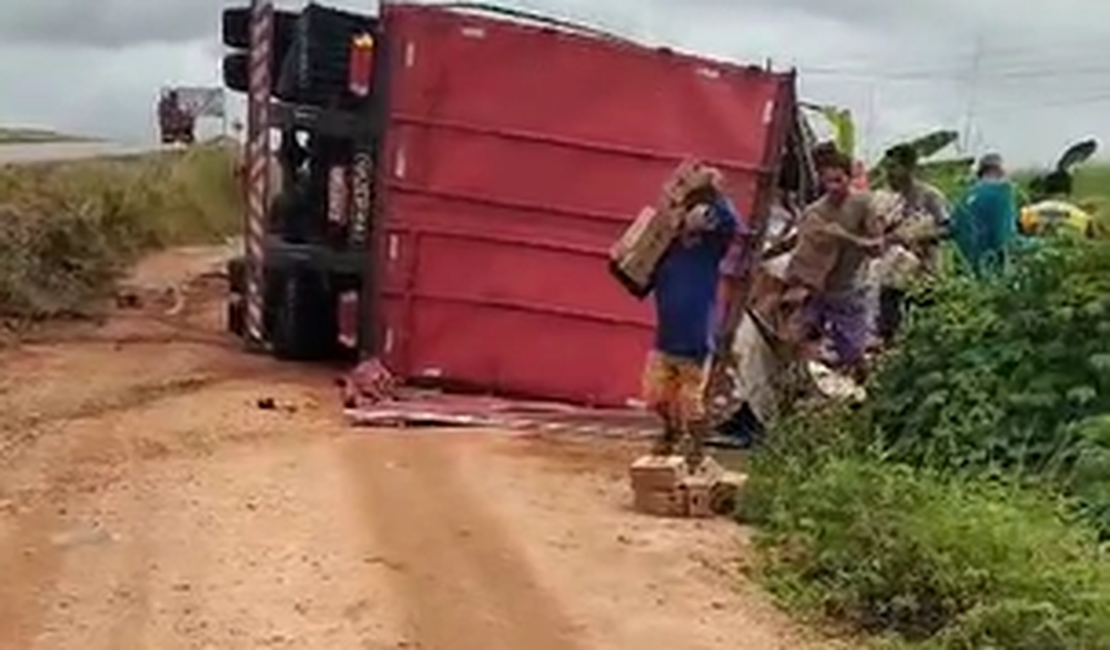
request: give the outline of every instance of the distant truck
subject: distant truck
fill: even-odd
[[[196,117],[180,101],[178,93],[173,89],[163,91],[159,99],[157,109],[158,124],[161,144],[167,144],[180,143],[188,145],[193,144],[195,140],[195,133]]]
[[[638,377],[654,324],[651,304],[630,298],[608,273],[608,249],[678,163],[692,154],[725,171],[730,196],[745,216],[765,211],[778,185],[798,186],[806,177],[803,124],[796,105],[794,73],[717,61],[653,47],[552,18],[484,5],[433,5],[388,2],[375,17],[310,4],[301,12],[276,11],[273,39],[271,126],[281,134],[276,151],[285,187],[268,206],[264,252],[264,338],[273,355],[293,359],[320,359],[342,354],[381,358],[398,377],[601,406],[622,406],[638,397]],[[223,41],[233,51],[224,60],[225,84],[246,93],[250,12],[241,8],[224,10]],[[247,260],[230,263],[232,292],[228,308],[230,328],[242,334]]]

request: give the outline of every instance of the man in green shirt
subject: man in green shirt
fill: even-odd
[[[976,275],[983,276],[1000,272],[1006,263],[1006,252],[1017,234],[1018,216],[1017,202],[1015,189],[1006,175],[1002,159],[998,154],[988,154],[980,160],[977,171],[977,180],[957,206],[953,222],[952,234],[961,255]]]

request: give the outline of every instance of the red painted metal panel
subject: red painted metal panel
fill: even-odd
[[[391,122],[382,172],[387,178],[383,286],[384,345],[387,362],[401,376],[437,376],[495,390],[602,405],[622,405],[638,396],[641,362],[651,342],[651,305],[630,299],[607,274],[607,248],[644,204],[652,201],[665,177],[685,155],[711,160],[727,173],[730,194],[742,212],[750,212],[765,163],[777,96],[793,78],[610,41],[424,7],[392,5],[385,14],[391,39]]]

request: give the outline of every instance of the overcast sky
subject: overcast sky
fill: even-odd
[[[1070,140],[1091,136],[1110,140],[1110,41],[1104,34],[1110,19],[1110,4],[1102,0],[1056,0],[1055,4],[1028,0],[505,0],[501,2],[599,25],[642,40],[736,60],[798,66],[804,99],[846,105],[855,112],[867,151],[874,152],[898,138],[938,127],[968,129],[971,151],[1000,150],[1016,163],[1049,163]],[[0,3],[0,125],[30,125],[130,141],[151,140],[154,133],[152,106],[159,87],[166,84],[204,85],[219,84],[219,16],[224,0],[6,0]],[[373,11],[375,1],[334,0],[334,5]]]

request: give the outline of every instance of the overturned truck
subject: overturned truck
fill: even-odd
[[[271,51],[266,75],[250,64],[251,26],[266,14],[231,8],[224,13],[224,44],[243,50],[225,59],[225,80],[232,89],[252,92],[255,142],[275,131],[284,187],[254,214],[264,232],[248,257],[231,263],[230,325],[249,339],[250,295],[258,302],[257,338],[277,357],[308,360],[343,355],[380,358],[399,377],[598,406],[623,406],[638,400],[642,357],[651,344],[653,316],[650,304],[630,298],[608,274],[608,249],[679,161],[693,155],[723,170],[735,206],[758,223],[779,185],[805,190],[807,171],[793,73],[723,62],[642,45],[611,34],[537,15],[481,5],[384,3],[378,16],[360,15],[312,4],[300,12],[272,11],[254,37]]]

